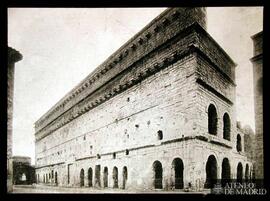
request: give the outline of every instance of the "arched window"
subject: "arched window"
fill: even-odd
[[[230,118],[228,114],[226,112],[223,117],[223,138],[227,140],[230,140],[230,136],[231,128]]]
[[[162,183],[163,173],[162,166],[161,162],[157,161],[156,160],[153,164],[154,180],[154,188],[157,189],[162,189]]]
[[[236,148],[238,152],[241,152],[242,150],[242,146],[241,137],[239,133],[237,136],[237,143]]]
[[[163,133],[160,129],[157,133],[158,135],[158,140],[162,140],[163,138]]]
[[[214,105],[212,104],[211,103],[208,109],[208,133],[214,135],[218,134],[217,133],[217,111]]]

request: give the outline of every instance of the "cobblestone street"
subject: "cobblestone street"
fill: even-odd
[[[54,186],[38,185],[17,185],[13,186],[13,193],[50,193],[48,194],[55,193],[81,193],[85,194],[98,193],[98,194],[111,193],[130,194],[135,193],[151,194],[153,193],[170,194],[175,194],[173,193],[182,194],[205,194],[209,193],[209,191],[197,192],[185,192],[182,190],[173,191],[157,190],[152,191],[148,190],[142,191],[135,191],[119,189],[109,189],[111,188],[105,189],[88,188],[86,187],[82,188],[70,187],[58,187]]]

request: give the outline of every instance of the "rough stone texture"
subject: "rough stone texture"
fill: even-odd
[[[217,177],[221,179],[222,162],[225,157],[229,159],[232,178],[236,178],[237,163],[252,165],[244,151],[237,152],[236,147],[235,92],[235,64],[231,59],[201,26],[205,27],[205,8],[174,8],[167,10],[148,25],[107,60],[61,100],[36,123],[36,172],[40,182],[56,184],[55,178],[49,180],[45,178],[52,170],[57,173],[57,185],[68,186],[80,186],[80,171],[84,169],[84,185],[88,186],[88,169],[92,169],[93,174],[91,182],[95,187],[99,187],[96,172],[100,166],[100,185],[104,188],[104,168],[108,167],[108,187],[113,189],[113,168],[118,168],[118,188],[124,188],[124,178],[123,171],[126,166],[128,174],[125,189],[154,189],[154,176],[153,165],[156,160],[162,163],[162,187],[166,190],[173,189],[175,185],[172,161],[176,158],[180,158],[184,165],[183,174],[184,188],[189,186],[194,190],[202,190],[206,179],[205,169],[207,160],[210,155],[214,155],[217,161]],[[107,74],[100,74],[98,79],[92,82],[93,88],[84,84],[94,79],[97,71],[114,60],[115,56],[127,47],[132,46],[133,41],[143,37],[150,31],[153,39],[145,44],[140,39],[136,48],[130,57],[118,59],[117,63]],[[215,105],[218,115],[218,131],[216,136],[210,135],[208,131],[208,108],[211,103]],[[223,116],[225,112],[229,113],[231,125],[231,141],[223,139]],[[172,21],[175,11],[187,18],[179,17]],[[163,26],[156,33],[156,25],[161,26]],[[158,138],[162,130],[163,139]]]
[[[8,116],[7,123],[7,192],[12,192],[12,180],[13,174],[12,169],[12,132],[13,112],[13,104],[14,84],[14,71],[15,63],[21,60],[22,56],[19,52],[12,48],[8,47],[8,71],[7,69],[8,76],[8,80],[7,87],[8,85],[7,94],[7,112]]]
[[[263,32],[260,32],[253,36],[252,37],[252,38],[254,46],[254,56],[251,60],[253,64],[253,75],[254,89],[255,111],[255,124],[256,132],[255,130],[256,136],[256,161],[255,174],[257,179],[263,179],[264,177],[264,167],[263,140]]]

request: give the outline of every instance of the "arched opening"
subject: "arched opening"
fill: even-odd
[[[172,163],[172,167],[174,176],[174,185],[175,189],[183,189],[184,185],[183,178],[183,172],[184,168],[183,161],[179,158],[175,158]]]
[[[238,152],[241,152],[242,150],[242,146],[241,137],[239,133],[237,136],[237,143],[236,148]]]
[[[123,189],[127,188],[126,187],[126,182],[128,178],[128,175],[127,168],[125,165],[123,168]]]
[[[84,185],[84,169],[81,169],[80,174],[80,187],[83,187]]]
[[[216,156],[210,155],[208,158],[206,165],[206,177],[205,188],[213,188],[217,181],[217,161],[215,157]]]
[[[104,188],[107,187],[108,187],[108,169],[109,168],[105,167],[104,168],[103,178]]]
[[[45,175],[43,173],[43,183],[45,183]]]
[[[95,168],[95,186],[97,187],[101,187],[101,178],[100,174],[101,170],[101,166],[100,165],[96,165]]]
[[[223,138],[227,140],[230,140],[230,136],[231,128],[230,118],[228,114],[226,112],[223,117]]]
[[[113,169],[113,188],[118,188],[118,169],[119,168],[115,167]]]
[[[48,183],[48,174],[46,172],[46,179],[45,183]]]
[[[249,176],[250,171],[249,170],[249,166],[250,165],[246,164],[245,173],[245,181],[248,182],[250,177]]]
[[[239,162],[237,168],[237,182],[242,183],[243,173],[243,167],[241,163],[242,162]]]
[[[157,189],[162,189],[162,182],[163,174],[162,165],[159,161],[155,161],[153,164],[154,178],[154,188]]]
[[[228,158],[224,158],[222,162],[222,174],[221,178],[222,177],[221,179],[222,187],[226,186],[226,183],[229,183],[231,179],[231,173],[230,166]]]
[[[93,183],[92,185],[93,172],[91,166],[88,170],[88,187],[92,187]]]
[[[58,185],[58,176],[56,171],[55,174],[55,184]]]
[[[217,133],[217,111],[214,105],[213,104],[209,104],[211,105],[208,108],[208,133],[214,135],[218,134]]]
[[[157,133],[158,135],[158,140],[162,140],[163,138],[163,133],[160,129]]]

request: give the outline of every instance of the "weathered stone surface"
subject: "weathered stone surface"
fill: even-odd
[[[89,185],[88,170],[92,170],[91,182],[95,187],[99,187],[99,176],[101,188],[106,187],[106,175],[108,175],[108,187],[113,188],[116,177],[114,173],[118,170],[118,187],[132,189],[153,189],[155,174],[153,168],[156,160],[162,164],[162,188],[168,190],[175,188],[174,159],[179,158],[183,164],[183,184],[185,188],[189,186],[194,190],[201,190],[206,180],[206,164],[210,155],[214,155],[217,162],[217,178],[221,178],[222,172],[222,160],[228,157],[231,170],[231,178],[236,178],[236,172],[238,163],[251,165],[243,151],[236,152],[236,138],[237,134],[235,114],[235,64],[230,58],[209,35],[205,30],[205,9],[199,8],[174,8],[167,10],[148,25],[107,60],[58,103],[36,123],[36,157],[37,175],[42,178],[39,182],[55,183],[54,179],[47,181],[45,175],[52,171],[57,172],[59,185],[68,186],[82,186],[81,174],[85,185]],[[216,105],[217,113],[217,136],[208,134],[208,108],[210,104]],[[75,95],[71,95],[88,80],[92,80],[93,76],[104,67],[102,66],[114,65],[106,73],[101,75],[91,85]],[[223,139],[223,116],[226,112],[230,117],[230,141]],[[65,102],[69,96],[74,96],[69,101]],[[123,174],[126,167],[127,177]],[[59,112],[53,109],[59,106]],[[131,48],[126,55],[126,48]],[[116,60],[121,53],[121,60]]]
[[[251,60],[253,64],[253,79],[254,89],[255,117],[255,121],[256,147],[256,163],[255,174],[256,178],[261,179],[265,178],[264,177],[264,158],[263,149],[264,151],[263,142],[263,32],[260,32],[252,36],[254,47],[254,56]]]

